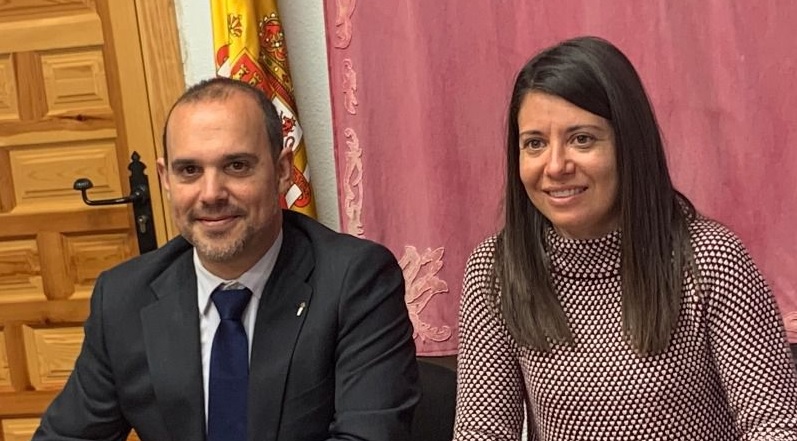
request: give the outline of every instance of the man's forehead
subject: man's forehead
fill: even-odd
[[[228,98],[217,98],[213,99],[209,98],[205,98],[200,100],[194,100],[180,103],[175,106],[172,112],[172,120],[176,117],[182,117],[195,114],[199,111],[219,109],[231,106],[231,105],[241,103]]]
[[[205,95],[197,97],[177,103],[171,111],[170,120],[176,115],[190,114],[198,110],[230,107],[233,106],[257,106],[258,104],[254,98],[243,92],[235,90],[229,90],[222,94]]]
[[[165,128],[164,139],[166,145],[168,162],[178,159],[199,159],[207,158],[208,152],[198,151],[192,154],[193,150],[211,149],[220,154],[236,154],[245,152],[227,152],[227,138],[231,147],[244,147],[253,143],[258,145],[257,157],[261,154],[259,144],[263,143],[262,148],[266,154],[272,154],[266,129],[263,123],[258,102],[251,96],[239,90],[228,90],[223,94],[205,95],[178,103],[172,110]],[[256,131],[255,126],[263,131]]]

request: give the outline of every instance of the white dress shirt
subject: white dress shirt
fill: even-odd
[[[283,240],[283,235],[281,230],[273,245],[261,259],[251,268],[235,280],[226,280],[218,277],[208,271],[200,261],[195,248],[193,252],[193,257],[197,281],[197,290],[199,314],[201,353],[204,394],[205,418],[207,424],[209,375],[211,351],[213,339],[217,328],[220,322],[220,317],[210,297],[213,291],[220,285],[235,282],[248,288],[252,293],[250,300],[242,316],[243,325],[248,339],[250,360],[251,356],[252,338],[256,320],[257,309],[267,281],[274,268]]]

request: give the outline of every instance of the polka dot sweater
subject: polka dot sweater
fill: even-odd
[[[690,226],[696,263],[699,269],[702,293],[696,292],[692,278],[685,279],[683,305],[669,349],[654,356],[639,356],[623,338],[621,314],[620,232],[593,240],[568,240],[551,231],[548,235],[553,282],[574,338],[574,344],[555,345],[546,353],[519,346],[510,335],[489,290],[496,240],[492,236],[473,251],[466,269],[460,317],[460,344],[455,441],[486,440],[520,440],[525,401],[528,406],[528,439],[544,441],[590,440],[797,440],[797,378],[777,306],[768,287],[738,238],[723,226],[701,217]]]

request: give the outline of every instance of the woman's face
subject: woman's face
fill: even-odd
[[[619,226],[618,191],[618,177],[616,160],[614,130],[608,120],[580,108],[557,96],[533,90],[522,99],[518,115],[519,139],[519,170],[520,178],[533,205],[549,220],[558,233],[565,237],[575,239],[588,239],[602,237]]]

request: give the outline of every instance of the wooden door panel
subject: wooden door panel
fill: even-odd
[[[79,325],[53,327],[34,326],[23,325],[22,327],[28,373],[31,385],[35,391],[58,391],[62,389],[72,370],[75,359],[79,352],[83,339],[83,328]]]
[[[13,86],[16,84],[13,66],[11,60],[11,54],[7,53],[5,54],[0,54],[0,83],[8,85],[8,87],[0,88],[0,121],[9,120],[19,120],[16,88]]]
[[[39,423],[39,418],[14,418],[12,419],[6,419],[2,421],[2,431],[5,436],[4,441],[29,441],[32,437]]]
[[[17,418],[13,419],[2,420],[2,430],[5,435],[4,441],[29,441],[32,437],[39,423],[39,418]],[[127,440],[130,441],[140,441],[135,432],[132,432]]]
[[[72,13],[81,13],[94,8],[96,0],[3,0],[0,4],[0,21],[9,21],[34,15],[43,20],[55,17],[56,18]]]
[[[51,117],[65,115],[75,115],[80,114],[88,118],[93,114],[104,115],[111,114],[102,49],[87,48],[82,50],[66,51],[55,51],[41,54],[40,61],[48,112],[46,116]]]
[[[111,267],[135,253],[137,249],[136,236],[129,230],[117,232],[110,231],[100,234],[80,234],[68,235],[64,236],[65,253],[67,257],[69,275],[74,288],[72,298],[89,298],[97,275],[102,271]]]
[[[0,393],[13,392],[14,390],[11,380],[8,359],[6,352],[5,337],[5,333],[0,329]]]
[[[117,198],[123,195],[122,181],[120,179],[117,150],[113,139],[103,139],[69,143],[55,142],[10,151],[9,160],[14,190],[15,205],[10,212],[16,214],[39,212],[72,211],[87,211],[92,210],[83,204],[79,193],[72,188],[75,177],[89,177],[94,184],[91,194],[92,198]]]
[[[30,439],[40,415],[68,378],[83,339],[82,323],[88,312],[88,300],[98,273],[138,254],[131,206],[87,207],[72,186],[77,178],[89,177],[94,185],[89,194],[92,199],[118,198],[130,194],[127,165],[133,151],[137,151],[148,170],[158,243],[165,242],[166,226],[163,203],[155,170],[158,138],[149,100],[153,92],[147,89],[135,0],[0,0],[0,441]],[[153,107],[162,114],[162,102]]]
[[[99,46],[103,44],[102,31],[102,22],[93,7],[86,7],[76,10],[66,12],[67,15],[58,15],[54,12],[47,12],[47,6],[40,8],[31,8],[30,13],[13,16],[4,15],[8,12],[0,12],[0,33],[8,37],[0,41],[0,50],[4,53],[21,53],[33,51],[92,46]]]
[[[28,238],[0,241],[0,304],[11,303],[23,303],[48,300],[44,293],[37,242],[34,236]]]

